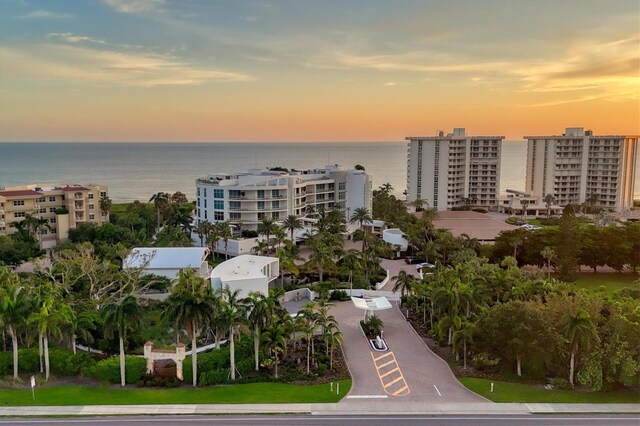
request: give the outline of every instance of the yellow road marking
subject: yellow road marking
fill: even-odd
[[[373,352],[370,352],[373,361],[382,386],[386,393],[393,396],[404,396],[410,393],[410,390],[408,386],[393,352],[389,352],[381,356],[375,357]],[[399,376],[387,383],[382,379],[396,372]],[[401,388],[393,392],[387,390],[398,382],[401,382]],[[395,363],[395,367],[384,373],[380,373],[380,369]],[[384,362],[379,366],[377,362],[389,356],[392,357],[391,361]]]
[[[380,379],[381,379],[391,374],[400,370],[399,367],[395,367],[395,368],[381,375],[379,375]]]

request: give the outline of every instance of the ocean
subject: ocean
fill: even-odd
[[[407,146],[405,142],[362,143],[0,143],[0,187],[38,183],[99,183],[108,185],[110,196],[115,202],[145,201],[158,191],[170,192],[181,191],[190,199],[194,198],[196,178],[212,173],[226,173],[241,172],[251,168],[261,168],[278,166],[297,169],[322,167],[328,164],[339,164],[350,167],[361,163],[372,177],[374,188],[389,181],[399,196],[406,188],[406,164]],[[524,190],[526,158],[526,141],[504,141],[500,188],[502,192],[506,189]],[[640,173],[637,173],[634,193],[640,196]]]

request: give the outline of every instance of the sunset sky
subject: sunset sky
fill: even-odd
[[[0,141],[396,141],[410,135],[428,135],[455,127],[466,127],[469,133],[506,135],[507,139],[519,139],[524,135],[562,133],[565,127],[586,127],[598,134],[640,134],[640,1],[402,1],[348,0],[288,1],[122,0],[66,1],[2,0],[0,6]]]

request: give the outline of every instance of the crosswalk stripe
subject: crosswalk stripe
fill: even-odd
[[[404,380],[401,374],[400,376],[395,379],[392,381],[384,385],[385,389],[396,383],[401,380]]]
[[[393,396],[401,396],[399,395],[405,391],[409,391],[407,390],[409,389],[407,385],[406,385],[400,389],[396,391],[391,394]]]
[[[383,368],[388,365],[392,364],[396,362],[395,358],[394,360],[389,361],[381,365],[375,367],[379,370]]]
[[[400,370],[399,367],[397,367],[381,375],[379,375],[380,379],[382,379],[387,376],[391,374]]]
[[[383,355],[376,358],[377,357],[373,357],[373,353],[372,355],[374,362],[380,361],[379,360],[391,355],[392,357],[393,355],[393,353],[392,352],[388,352]]]

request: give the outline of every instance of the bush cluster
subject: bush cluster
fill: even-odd
[[[62,376],[71,376],[78,375],[83,369],[91,367],[95,364],[95,360],[87,353],[80,352],[74,355],[72,351],[52,347],[49,351],[50,367],[51,374]],[[24,374],[38,373],[40,368],[39,355],[39,348],[31,348],[27,349],[19,349],[19,358],[18,365],[19,373]],[[0,352],[0,376],[13,374],[13,357],[11,351]]]
[[[82,370],[83,374],[89,377],[105,382],[116,383],[120,383],[120,362],[119,357],[112,357],[98,362],[93,365]],[[125,382],[129,384],[138,382],[146,371],[146,359],[135,356],[125,356],[125,367],[126,371],[125,378]]]

